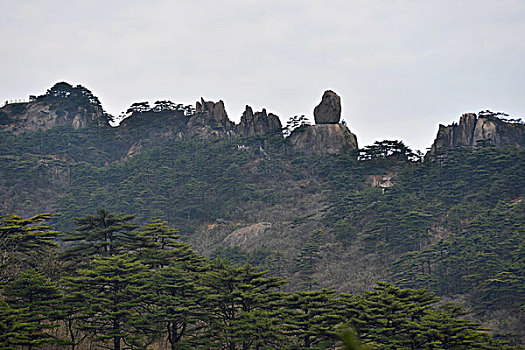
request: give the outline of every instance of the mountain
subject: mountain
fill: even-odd
[[[483,111],[477,114],[471,113],[462,115],[458,124],[455,123],[449,126],[440,125],[436,138],[426,156],[432,158],[446,153],[453,148],[463,146],[474,147],[480,142],[488,142],[498,147],[510,146],[521,147],[525,146],[525,124],[520,120],[504,119],[505,114],[495,113],[488,111]]]
[[[193,107],[165,101],[133,103],[118,127],[110,127],[112,119],[87,89],[60,83],[27,104],[8,104],[0,109],[0,214],[15,213],[24,216],[51,211],[56,217],[52,222],[61,230],[74,230],[73,218],[96,212],[100,206],[113,212],[133,214],[139,224],[159,218],[179,229],[183,239],[204,255],[226,257],[239,264],[249,263],[289,280],[285,288],[298,291],[316,287],[334,287],[340,292],[362,293],[378,281],[389,281],[405,287],[426,287],[449,300],[461,302],[473,310],[477,318],[503,332],[523,333],[525,297],[525,215],[525,149],[518,143],[523,124],[484,114],[462,118],[457,126],[440,127],[434,150],[446,148],[446,155],[439,162],[423,161],[400,141],[383,141],[358,149],[357,138],[340,120],[340,100],[334,92],[326,91],[314,113],[316,125],[292,125],[290,136],[282,137],[280,119],[267,111],[254,112],[248,106],[238,125],[229,120],[223,103],[201,100]]]

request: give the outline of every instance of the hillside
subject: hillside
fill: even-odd
[[[301,291],[322,288],[335,288],[338,293],[362,293],[383,280],[405,288],[426,288],[447,300],[453,300],[471,309],[478,320],[500,333],[502,338],[523,342],[525,318],[525,153],[522,123],[506,121],[496,116],[462,117],[459,126],[485,119],[478,130],[490,130],[466,141],[459,141],[459,134],[473,134],[471,128],[464,132],[442,127],[426,161],[399,141],[384,141],[359,149],[356,136],[340,120],[341,110],[337,94],[327,91],[315,112],[316,125],[294,125],[288,138],[282,136],[280,119],[264,110],[255,113],[248,107],[237,125],[228,119],[222,102],[199,101],[195,108],[161,100],[152,107],[144,103],[133,104],[118,128],[107,124],[112,119],[86,88],[57,85],[28,104],[6,105],[0,109],[0,215],[14,214],[28,216],[44,212],[52,213],[55,218],[48,220],[60,230],[71,231],[75,229],[73,218],[95,213],[100,208],[133,215],[139,225],[159,219],[180,230],[182,240],[191,244],[197,252],[206,256],[227,258],[239,265],[250,263],[288,281],[283,291]]]

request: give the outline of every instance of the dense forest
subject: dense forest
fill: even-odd
[[[284,137],[275,134],[238,138],[176,137],[183,126],[182,119],[195,110],[166,100],[161,105],[173,106],[174,118],[162,107],[137,110],[145,103],[132,105],[127,127],[111,128],[99,102],[87,89],[56,86],[34,100],[56,110],[57,116],[100,111],[103,121],[92,120],[79,129],[68,123],[43,130],[18,134],[0,129],[0,315],[0,348],[138,348],[302,349],[306,348],[421,349],[498,349],[525,344],[525,203],[525,148],[495,146],[489,142],[480,142],[474,147],[457,147],[434,159],[425,159],[400,141],[386,140],[358,149],[343,149],[337,154],[309,154],[295,151]],[[10,123],[9,116],[0,110],[0,125]]]
[[[142,349],[167,345],[172,349],[269,349],[333,349],[345,346],[349,349],[367,348],[386,349],[500,349],[506,346],[488,333],[479,324],[462,319],[466,311],[457,304],[440,301],[439,297],[425,289],[400,288],[388,283],[381,283],[362,295],[336,294],[334,289],[317,289],[290,293],[281,291],[285,281],[249,265],[236,266],[221,258],[207,259],[179,240],[178,232],[160,219],[138,226],[131,215],[116,214],[100,208],[94,215],[86,215],[75,219],[76,230],[72,233],[62,233],[43,223],[51,217],[48,213],[25,218],[12,215],[3,217],[0,222],[0,234],[2,238],[2,299],[0,305],[0,345],[3,349],[30,348],[81,348]],[[57,238],[68,245],[65,249],[59,249]]]

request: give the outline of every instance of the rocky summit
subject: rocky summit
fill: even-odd
[[[289,137],[289,141],[294,150],[310,155],[315,154],[331,154],[340,152],[343,148],[354,149],[358,149],[357,137],[343,124],[339,123],[341,115],[341,107],[340,98],[335,92],[328,90],[323,94],[322,101],[314,108],[314,116],[316,125],[305,125],[294,130]]]
[[[311,155],[318,154],[336,153],[344,148],[357,149],[357,138],[345,125],[339,124],[341,113],[340,97],[333,91],[325,91],[321,102],[314,110],[315,126],[296,127],[286,139],[282,133],[282,125],[278,116],[263,109],[257,113],[247,105],[238,125],[230,120],[223,101],[207,101],[202,98],[194,106],[186,106],[168,101],[157,101],[152,105],[147,102],[134,102],[127,111],[121,115],[120,124],[112,129],[109,122],[115,119],[104,111],[98,99],[88,89],[79,85],[74,87],[67,83],[63,82],[56,84],[43,95],[33,98],[27,103],[7,104],[0,109],[0,129],[15,134],[30,133],[40,130],[47,130],[60,125],[70,125],[75,129],[91,126],[102,128],[116,136],[128,145],[127,157],[136,155],[146,148],[159,143],[163,139],[220,138],[229,139],[258,136],[276,137],[291,145],[291,149]]]
[[[303,152],[307,155],[318,154],[331,154],[340,152],[345,146],[349,149],[358,149],[357,137],[343,124],[322,124],[320,125],[306,126],[295,130],[290,136],[289,139],[291,145],[296,151]]]
[[[475,147],[480,142],[488,142],[497,147],[510,146],[514,146],[521,147],[525,146],[525,125],[520,121],[501,118],[502,114],[487,111],[476,113],[468,113],[461,116],[459,123],[454,123],[448,126],[440,125],[436,138],[429,151],[426,157],[433,157],[440,154],[443,154],[456,147],[463,146]]]
[[[322,100],[319,105],[316,106],[314,110],[314,118],[316,124],[335,124],[339,123],[341,115],[341,101],[339,96],[334,92],[330,90],[326,90],[323,95]]]
[[[259,135],[264,135],[274,131],[280,132],[282,128],[282,125],[278,116],[271,113],[267,113],[266,109],[264,109],[260,112],[255,112],[254,115],[252,108],[247,105],[244,112],[241,117],[240,123],[237,126],[237,131],[239,135],[243,137],[247,137]]]

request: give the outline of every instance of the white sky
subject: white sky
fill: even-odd
[[[423,150],[433,142],[439,123],[446,124],[457,121],[462,113],[487,109],[506,112],[516,118],[525,118],[525,1],[521,0],[388,0],[339,1],[283,0],[171,0],[92,0],[88,1],[36,0],[0,0],[0,100],[26,98],[30,94],[41,94],[58,81],[84,85],[99,97],[105,109],[116,116],[134,102],[147,100],[168,99],[179,103],[192,104],[202,96],[207,100],[224,100],[229,117],[237,123],[247,103],[257,111],[264,107],[281,117],[283,125],[290,116],[304,114],[313,119],[313,109],[326,89],[332,89],[341,96],[343,104],[342,114],[361,146],[385,139],[399,139],[414,148]]]

